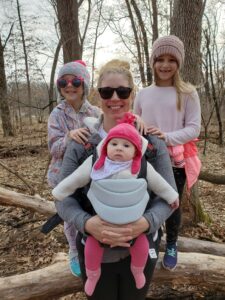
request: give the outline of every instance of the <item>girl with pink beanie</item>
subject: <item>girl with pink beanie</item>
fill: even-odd
[[[150,86],[143,89],[137,94],[134,104],[134,112],[140,116],[149,128],[149,133],[157,136],[165,141],[170,155],[180,200],[181,200],[184,186],[186,181],[188,190],[196,182],[200,171],[201,165],[197,155],[197,149],[195,142],[200,132],[201,122],[201,113],[199,97],[195,88],[190,84],[183,81],[180,76],[179,71],[183,64],[185,55],[183,42],[177,37],[173,35],[158,38],[153,44],[150,62],[154,77],[154,83]],[[177,244],[178,232],[181,221],[181,210],[179,206],[166,222],[167,242],[166,251],[162,263],[165,268],[171,270],[175,269],[177,262]]]
[[[133,125],[129,124],[133,119],[131,114],[127,113],[125,119],[128,123],[122,123],[114,127],[109,131],[107,137],[97,146],[98,158],[92,168],[92,156],[85,160],[83,164],[75,171],[56,186],[52,192],[56,199],[62,200],[67,196],[74,193],[77,189],[83,187],[92,179],[90,187],[87,195],[96,213],[105,221],[120,225],[136,221],[143,215],[149,200],[148,188],[165,200],[175,209],[179,206],[178,194],[154,169],[147,161],[147,170],[146,179],[138,178],[142,158],[147,148],[148,142],[145,138],[141,137]],[[93,293],[101,274],[101,263],[104,251],[104,247],[92,236],[88,236],[85,245],[85,263],[87,278],[85,285],[85,291],[90,297]],[[149,245],[149,241],[143,232],[133,241],[129,248],[131,259],[131,271],[134,277],[137,289],[141,289],[145,284],[144,268],[148,257]]]

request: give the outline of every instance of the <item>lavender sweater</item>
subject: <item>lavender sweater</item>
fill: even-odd
[[[48,146],[51,156],[51,161],[48,172],[47,176],[48,178],[48,182],[51,187],[55,187],[59,181],[59,175],[62,162],[65,151],[69,141],[70,141],[68,134],[70,130],[77,129],[84,126],[83,120],[87,117],[98,117],[100,114],[100,108],[91,105],[86,99],[81,107],[79,112],[75,112],[72,106],[65,100],[63,100],[54,108],[49,117],[48,122]]]
[[[187,142],[197,138],[200,132],[201,122],[201,111],[199,98],[196,89],[190,94],[181,94],[182,102],[181,112],[176,109],[176,101],[177,97],[175,87],[161,87],[154,85],[152,85],[139,91],[134,102],[134,113],[138,114],[148,126],[154,126],[160,128],[165,134],[166,139],[165,140],[167,145],[174,146],[187,143]]]

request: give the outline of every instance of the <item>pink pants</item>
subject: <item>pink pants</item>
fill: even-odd
[[[95,270],[99,269],[102,261],[102,259],[104,248],[100,246],[99,242],[94,238],[91,236],[89,236],[86,241],[85,248],[85,265],[86,269],[94,271]],[[135,266],[136,267],[144,267],[147,261],[149,248],[149,243],[147,238],[145,234],[141,234],[141,235],[137,237],[134,243],[129,249],[131,257],[131,265]]]

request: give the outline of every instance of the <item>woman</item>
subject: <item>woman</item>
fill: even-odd
[[[84,264],[84,244],[85,236],[91,235],[101,243],[108,245],[105,249],[103,258],[102,269],[102,273],[94,292],[88,299],[95,300],[100,300],[104,299],[113,300],[144,300],[150,283],[157,260],[158,248],[161,235],[157,231],[172,212],[171,208],[162,199],[156,199],[151,202],[150,206],[138,221],[125,225],[114,225],[101,220],[99,216],[95,215],[91,206],[83,206],[76,194],[66,198],[62,201],[56,201],[56,206],[58,213],[65,221],[73,223],[79,232],[77,239],[77,244],[82,275],[84,283],[86,279]],[[99,141],[105,137],[110,129],[117,125],[117,121],[123,117],[124,113],[129,111],[132,104],[134,93],[134,85],[132,76],[129,70],[129,64],[115,60],[108,63],[101,69],[97,85],[102,106],[103,114],[100,119],[95,122],[89,119],[87,123],[92,134],[88,141],[97,145]],[[145,231],[147,235],[150,245],[149,255],[144,272],[146,278],[146,282],[143,288],[137,290],[130,268],[130,257],[128,249],[130,246],[130,241],[138,236]],[[176,187],[168,154],[164,142],[155,137],[150,137],[156,154],[154,165],[155,169],[176,189]],[[81,159],[84,155],[85,150],[84,146],[72,141],[66,151],[63,162],[61,173],[61,180],[72,173],[81,163]]]

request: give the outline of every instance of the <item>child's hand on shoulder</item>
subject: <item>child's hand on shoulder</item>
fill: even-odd
[[[155,135],[159,138],[165,140],[165,134],[158,128],[153,126],[149,126],[151,127],[148,127],[147,132],[149,134]]]

